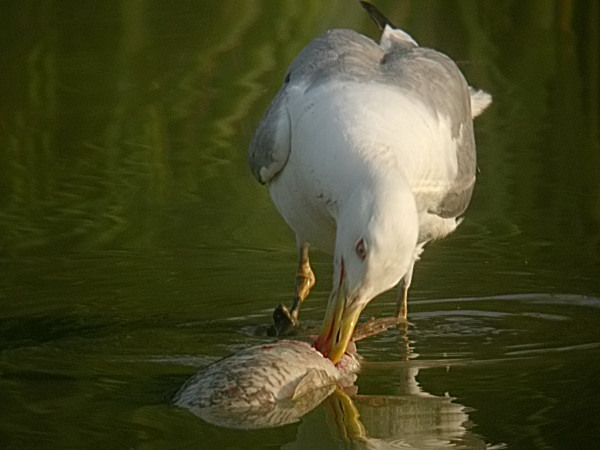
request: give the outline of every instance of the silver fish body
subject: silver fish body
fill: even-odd
[[[306,342],[291,340],[284,340],[248,348],[214,363],[201,370],[184,385],[175,396],[175,405],[189,410],[209,423],[234,428],[265,428],[294,422],[315,407],[339,386],[348,386],[353,384],[359,368],[359,363],[356,355],[345,355],[337,366]]]

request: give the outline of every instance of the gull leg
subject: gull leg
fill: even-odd
[[[413,261],[408,271],[405,275],[402,280],[402,287],[398,294],[396,312],[396,317],[400,322],[400,320],[407,321],[407,305],[408,291],[411,283],[414,264],[414,261]]]
[[[291,315],[296,322],[297,322],[299,311],[301,305],[308,295],[316,280],[313,272],[310,266],[308,247],[308,243],[303,243],[300,249],[299,256],[299,262],[298,271],[296,275],[296,292],[293,301],[291,311]]]
[[[269,334],[274,335],[279,335],[285,333],[289,329],[298,326],[298,316],[300,307],[308,295],[315,282],[315,276],[310,266],[308,246],[306,242],[300,246],[299,253],[299,259],[298,270],[296,276],[296,285],[295,294],[290,311],[285,305],[281,304],[274,310],[273,317],[274,324],[269,330]]]
[[[402,279],[401,287],[398,292],[395,315],[392,317],[378,319],[372,318],[358,326],[355,331],[353,337],[353,341],[355,342],[365,338],[377,335],[393,326],[398,326],[398,329],[403,331],[403,347],[408,355],[410,352],[408,337],[408,326],[411,325],[407,320],[407,305],[408,291],[411,283],[414,265],[419,258],[422,251],[422,245],[416,247],[413,259],[408,270]]]
[[[423,250],[424,243],[419,243],[416,247],[414,251],[413,259],[407,272],[402,279],[402,288],[398,294],[396,312],[396,318],[400,321],[407,321],[407,305],[408,291],[411,284],[414,266],[415,262],[418,261]]]

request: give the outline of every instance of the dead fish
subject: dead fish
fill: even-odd
[[[355,352],[345,355],[336,366],[309,343],[295,340],[282,340],[276,342],[251,347],[216,362],[201,370],[183,385],[175,397],[175,405],[187,409],[209,423],[234,428],[265,428],[292,423],[317,406],[339,386],[350,386],[354,383],[359,367],[358,357]]]

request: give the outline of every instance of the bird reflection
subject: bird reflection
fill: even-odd
[[[336,431],[341,439],[359,444],[363,444],[364,448],[398,447],[405,448],[445,448],[454,447],[468,439],[471,443],[470,448],[477,448],[473,443],[479,441],[480,448],[486,445],[467,430],[468,419],[467,408],[455,402],[453,398],[448,396],[441,397],[429,394],[419,389],[415,392],[394,396],[349,395],[342,390],[338,389],[322,403],[327,415],[338,426]],[[418,386],[415,380],[419,368],[413,367],[407,370],[407,381],[411,384]]]
[[[324,400],[321,406],[325,412],[327,422],[332,425],[335,439],[352,443],[354,448],[487,448],[484,440],[468,430],[473,426],[468,417],[469,408],[458,403],[450,395],[438,396],[430,394],[422,389],[416,378],[420,370],[441,365],[452,364],[452,362],[420,362],[416,359],[418,355],[411,350],[407,328],[404,324],[398,335],[402,355],[401,360],[393,363],[365,363],[365,369],[393,368],[393,376],[395,383],[395,395],[361,395],[356,386],[343,389],[338,388]],[[323,420],[320,416],[308,415],[303,420],[297,432],[298,440],[284,447],[290,449],[302,447],[304,438],[310,430],[319,426],[314,421]],[[369,323],[369,331],[387,329],[390,324],[377,320]]]

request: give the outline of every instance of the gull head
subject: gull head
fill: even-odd
[[[388,186],[384,189],[361,189],[349,195],[337,219],[337,227],[334,260],[333,283],[321,332],[316,341],[315,346],[322,354],[337,363],[345,353],[362,310],[373,298],[395,286],[409,270],[412,265],[418,236],[418,216],[414,198],[408,187]]]

